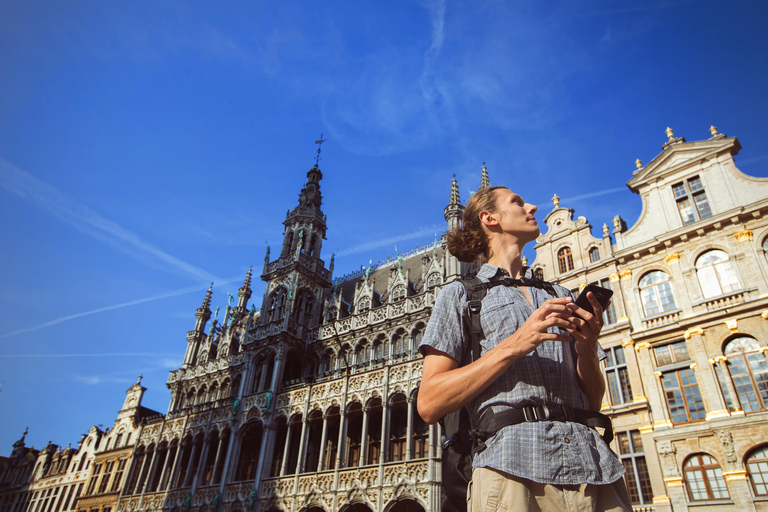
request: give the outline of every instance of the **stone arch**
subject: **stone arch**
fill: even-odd
[[[239,431],[240,443],[240,451],[236,467],[235,476],[235,481],[247,481],[255,479],[263,433],[263,425],[260,419],[248,421]]]
[[[385,507],[384,512],[425,512],[424,507],[415,498],[404,496],[392,501]]]

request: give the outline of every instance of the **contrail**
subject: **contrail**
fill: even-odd
[[[560,202],[571,202],[604,195],[620,192],[629,190],[626,187],[619,187],[615,188],[612,188],[572,197],[562,198]]]
[[[350,255],[368,251],[382,247],[390,246],[398,242],[426,236],[435,233],[445,231],[446,225],[434,225],[434,226],[423,228],[413,232],[365,243],[341,251],[336,254],[337,257]]]
[[[152,353],[111,353],[93,354],[81,353],[79,354],[0,354],[0,358],[73,358],[96,357],[161,357],[168,356],[168,354]]]
[[[196,280],[209,281],[217,281],[216,277],[206,271],[181,260],[144,241],[140,237],[101,215],[84,204],[52,187],[29,173],[24,171],[0,158],[0,184],[8,190],[50,212],[63,221],[96,238],[110,242],[119,247],[126,242],[135,248],[193,276]]]
[[[0,335],[0,338],[3,338],[16,335],[39,330],[48,327],[79,318],[103,312],[127,307],[166,298],[178,296],[197,291],[205,290],[207,286],[196,285],[140,299],[95,309],[88,311],[58,318],[38,325],[25,328],[8,333]],[[240,280],[242,278],[233,278],[219,283],[217,286],[225,284],[229,284]]]

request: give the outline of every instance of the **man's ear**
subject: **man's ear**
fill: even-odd
[[[481,223],[487,226],[498,225],[498,220],[497,215],[487,211],[481,211],[479,215],[479,219]]]

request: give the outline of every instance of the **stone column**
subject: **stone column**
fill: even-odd
[[[389,427],[390,405],[388,401],[382,401],[382,413],[381,444],[382,442],[380,453],[380,464],[383,464],[389,460]]]
[[[316,467],[317,472],[323,471],[324,467],[323,466],[325,457],[327,438],[327,427],[328,421],[327,416],[323,415],[323,424],[321,438],[319,458],[318,464],[317,469]]]
[[[653,429],[668,428],[672,426],[663,392],[663,386],[660,380],[661,372],[654,372],[654,367],[650,353],[650,345],[647,341],[635,344],[635,350],[637,353],[639,367],[643,382],[647,384],[648,388],[646,389],[648,401],[650,406],[653,421],[652,425]]]
[[[633,403],[640,403],[638,402],[648,403],[648,399],[646,395],[645,384],[641,376],[638,358],[635,348],[635,343],[633,339],[628,338],[622,341],[622,345],[629,375],[630,382],[632,386]],[[607,388],[609,394],[610,392]]]
[[[204,438],[200,456],[198,463],[197,471],[195,477],[192,482],[192,493],[194,493],[198,486],[201,480],[205,465],[207,457],[207,453],[209,449],[209,440],[207,434]]]
[[[192,481],[192,475],[193,471],[192,470],[195,457],[197,452],[198,444],[194,442],[194,437],[192,443],[192,450],[190,454],[190,458],[188,462],[187,469],[182,487],[186,487],[191,485]]]
[[[137,481],[135,486],[135,490],[133,494],[142,494],[145,486],[146,480],[142,481],[142,476],[144,473],[144,469],[147,463],[148,455],[145,450],[142,460],[141,466],[137,476]],[[154,458],[154,450],[152,455]]]
[[[262,442],[259,454],[259,459],[257,465],[256,475],[254,481],[254,488],[258,491],[263,476],[265,461],[270,459],[272,453],[269,449],[274,443],[275,430],[274,426],[271,424],[266,427],[262,437]]]
[[[337,446],[337,458],[335,468],[337,473],[341,468],[344,457],[346,446],[345,440],[346,436],[347,428],[347,414],[346,410],[340,410],[340,424],[338,441]]]
[[[727,363],[727,357],[722,355],[708,361],[714,366],[717,365],[723,376],[723,380],[734,407],[734,411],[730,411],[732,415],[737,414],[744,414],[743,410],[730,373]]]
[[[160,491],[164,490],[163,483],[163,478],[166,472],[169,461],[170,449],[169,445],[165,452],[163,459],[163,463],[158,480],[158,484],[155,490]]]
[[[366,462],[366,455],[368,444],[368,421],[369,421],[367,408],[364,408],[363,411],[362,428],[360,444],[361,449],[358,460],[358,467],[364,466]]]
[[[689,352],[695,362],[691,366],[694,371],[706,412],[706,420],[710,420],[730,416],[721,393],[720,387],[708,361],[708,358],[703,338],[704,330],[700,328],[692,328],[685,331],[684,335]]]
[[[287,424],[286,438],[286,442],[284,448],[283,457],[280,470],[279,476],[281,477],[285,476],[290,449],[291,442],[291,438],[293,427],[293,423],[289,421]]]
[[[407,400],[407,411],[406,442],[406,451],[404,460],[407,461],[411,460],[412,441],[413,435],[413,400],[409,397]]]
[[[183,450],[181,439],[177,445],[177,449],[174,457],[173,468],[167,484],[166,489],[172,489],[174,485],[175,480],[177,477],[181,462],[181,457]]]
[[[306,452],[305,448],[307,443],[308,425],[310,421],[308,417],[304,416],[302,423],[302,427],[300,435],[299,451],[297,459],[296,474],[297,475],[304,472]]]
[[[216,455],[214,463],[213,472],[211,480],[211,484],[217,484],[220,480],[219,467],[224,450],[224,438],[220,433],[219,437],[219,441]]]
[[[660,505],[669,504],[672,510],[676,512],[680,511],[687,512],[687,498],[679,465],[676,458],[676,449],[672,441],[662,441],[657,443],[657,452],[662,463],[664,478],[663,478],[667,491],[667,496],[654,496],[654,504],[659,503]]]

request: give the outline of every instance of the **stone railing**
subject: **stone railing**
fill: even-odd
[[[408,313],[412,313],[432,306],[439,289],[436,288],[425,293],[421,294],[393,303],[385,305],[320,326],[317,331],[317,339],[327,339],[331,338],[337,334],[342,334],[354,329],[358,329],[371,325],[379,324],[387,320],[399,317]]]
[[[730,307],[747,302],[749,298],[749,290],[739,290],[739,291],[724,295],[712,298],[703,302],[704,309],[708,312]]]
[[[666,325],[677,322],[681,316],[682,310],[678,309],[656,316],[642,319],[642,324],[644,329],[647,330]]]
[[[218,358],[198,365],[169,372],[167,383],[170,384],[179,380],[183,380],[190,379],[195,377],[213,373],[243,364],[243,354],[239,353],[231,356]]]

